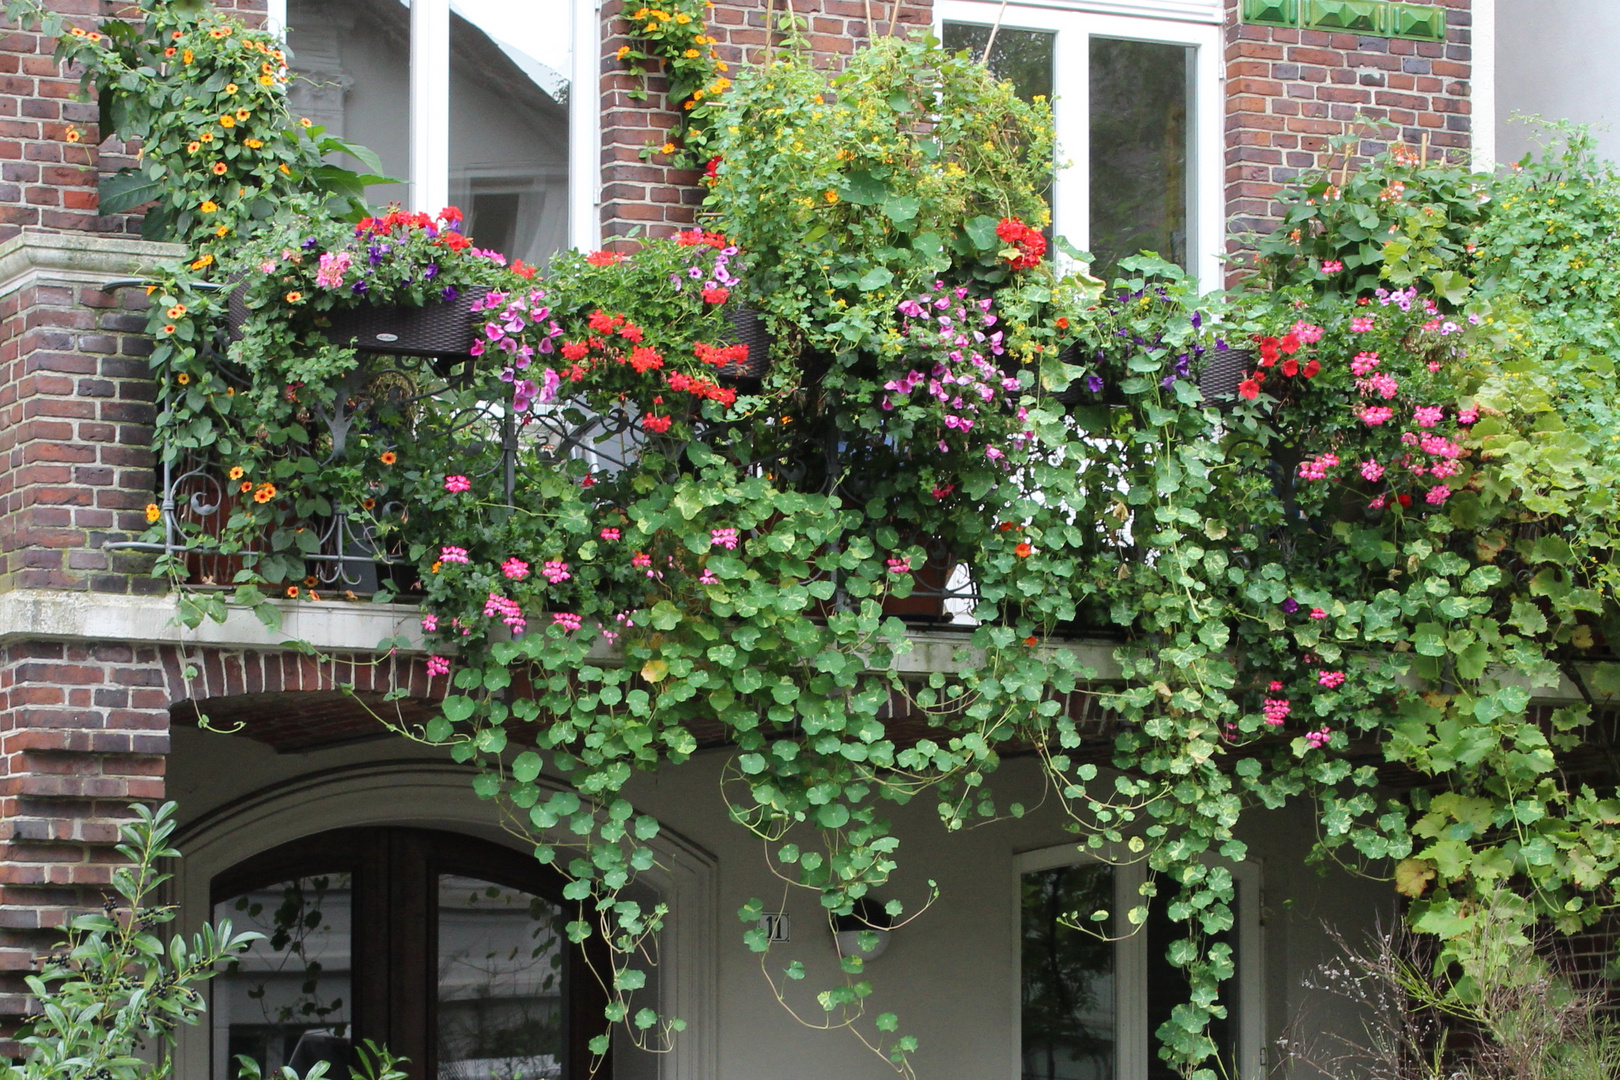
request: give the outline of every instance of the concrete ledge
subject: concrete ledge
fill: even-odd
[[[123,644],[189,644],[229,648],[274,649],[303,641],[323,651],[373,651],[384,638],[403,636],[409,643],[407,651],[424,652],[419,609],[411,605],[275,601],[283,620],[280,631],[270,631],[248,608],[231,605],[224,623],[206,620],[193,630],[180,623],[176,596],[144,597],[49,590],[18,590],[0,594],[0,642],[29,639],[115,642]]]
[[[25,231],[0,246],[0,298],[35,284],[79,283],[103,284],[116,279],[150,274],[160,263],[182,257],[185,251],[182,246],[92,233]]]

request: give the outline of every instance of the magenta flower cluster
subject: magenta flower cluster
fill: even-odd
[[[991,297],[970,301],[965,286],[946,291],[943,281],[935,281],[932,291],[901,302],[896,308],[904,318],[903,333],[910,349],[933,362],[923,370],[915,368],[885,383],[881,407],[887,412],[911,398],[920,387],[943,412],[941,436],[936,446],[942,453],[950,450],[947,433],[964,436],[974,428],[982,411],[997,408],[1005,395],[1019,391],[1019,380],[1006,376],[991,358],[1004,355],[1003,331],[995,329],[998,320]],[[1005,457],[1001,447],[986,447],[985,455],[995,460]]]
[[[492,352],[503,356],[502,380],[513,385],[513,409],[519,413],[528,412],[535,404],[547,404],[556,400],[561,379],[550,366],[543,369],[538,382],[524,374],[534,361],[535,354],[552,354],[563,329],[551,316],[550,308],[544,304],[545,291],[539,288],[510,295],[494,289],[472,304],[473,310],[489,313],[483,327],[483,338],[475,342],[471,351],[475,355]],[[538,337],[537,344],[530,344],[530,337]]]

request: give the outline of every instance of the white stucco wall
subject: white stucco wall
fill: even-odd
[[[1051,808],[950,836],[938,824],[933,800],[926,797],[889,810],[901,847],[901,869],[882,898],[899,897],[913,911],[927,895],[930,878],[938,883],[941,898],[915,922],[894,932],[886,953],[871,964],[872,1013],[893,1011],[922,1044],[914,1063],[921,1080],[1013,1080],[1018,1001],[1016,957],[1018,854],[1067,842],[1060,818]],[[885,1080],[895,1074],[847,1033],[814,1031],[796,1022],[774,998],[756,957],[743,944],[736,912],[750,897],[764,898],[767,911],[782,908],[783,884],[772,875],[762,844],[728,821],[717,790],[728,753],[704,752],[682,767],[634,779],[628,794],[639,808],[654,814],[687,844],[713,858],[713,1015],[683,1017],[714,1040],[713,1069],[688,1080]],[[1263,871],[1260,904],[1268,1067],[1277,1065],[1274,1042],[1289,1021],[1301,1017],[1313,1032],[1327,1035],[1335,1024],[1352,1030],[1358,1021],[1331,998],[1308,1009],[1302,982],[1335,951],[1321,927],[1331,921],[1354,939],[1394,907],[1389,887],[1335,870],[1321,876],[1303,861],[1314,831],[1308,810],[1257,816],[1244,832]],[[169,765],[169,789],[188,821],[205,818],[252,792],[265,792],[314,774],[393,757],[443,760],[439,752],[390,739],[310,753],[279,755],[245,738],[176,729]],[[836,953],[815,895],[793,888],[784,905],[792,919],[792,943],[773,950],[768,963],[777,973],[795,958],[810,970],[792,1002],[807,1019],[822,1015],[811,994],[835,978]],[[1012,760],[993,781],[1002,801],[1041,802],[1036,770],[1029,760]],[[688,1078],[667,1063],[620,1061],[622,1077]],[[1267,1069],[1267,1076],[1309,1080],[1317,1075],[1308,1069]],[[431,808],[414,804],[401,812],[416,824],[430,824]],[[180,1080],[203,1080],[187,1071]]]
[[[1535,146],[1536,125],[1509,121],[1516,114],[1536,114],[1551,119],[1567,119],[1607,129],[1597,131],[1601,153],[1620,162],[1620,65],[1613,59],[1620,44],[1620,3],[1615,0],[1495,0],[1496,116],[1496,160],[1513,163]]]

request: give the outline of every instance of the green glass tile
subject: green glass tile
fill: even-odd
[[[1444,41],[1446,36],[1446,24],[1445,9],[1430,5],[1399,3],[1391,6],[1390,15],[1391,20],[1390,33],[1395,36],[1435,41]]]
[[[1303,24],[1310,28],[1353,31],[1370,34],[1382,34],[1386,32],[1385,25],[1387,9],[1382,0],[1307,0]]]
[[[1298,0],[1244,0],[1243,17],[1245,22],[1273,25],[1292,26],[1297,25],[1297,14]]]

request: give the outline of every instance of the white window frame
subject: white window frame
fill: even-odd
[[[1236,1018],[1238,1080],[1260,1080],[1265,1074],[1265,1026],[1263,984],[1262,866],[1252,861],[1236,863],[1214,858],[1208,862],[1226,867],[1231,873],[1241,896],[1235,924],[1234,979],[1239,1004]],[[1016,873],[1010,919],[1014,977],[1012,983],[1014,1029],[1009,1076],[1016,1080],[1022,1075],[1022,947],[1023,939],[1021,881],[1026,873],[1080,865],[1111,865],[1114,872],[1114,915],[1122,922],[1124,913],[1143,902],[1139,888],[1147,878],[1144,862],[1087,856],[1070,843],[1017,854],[1014,860]],[[1156,1044],[1148,1027],[1147,936],[1142,927],[1132,935],[1118,939],[1114,945],[1115,1029],[1115,1080],[1146,1080]]]
[[[408,209],[432,213],[449,204],[451,167],[449,95],[450,83],[449,52],[451,0],[410,0],[410,175],[407,179]],[[586,252],[600,247],[599,203],[600,199],[600,91],[595,74],[600,66],[601,40],[598,0],[571,0],[573,34],[573,71],[569,71],[569,142],[568,243]],[[287,0],[267,0],[267,25],[272,33],[283,33],[287,22]]]
[[[1221,257],[1225,227],[1222,138],[1224,109],[1221,27],[1218,20],[1151,18],[1100,13],[1094,6],[1079,8],[1072,4],[1030,2],[1002,5],[986,0],[938,0],[935,6],[935,31],[941,36],[946,22],[992,26],[999,22],[1002,28],[1056,33],[1053,85],[1058,164],[1053,199],[1054,230],[1082,250],[1090,250],[1089,38],[1100,37],[1178,45],[1195,49],[1190,124],[1189,269],[1206,289],[1219,288],[1222,282]],[[1139,11],[1154,9],[1149,4],[1119,5]],[[1169,10],[1198,10],[1202,5],[1177,5]]]

